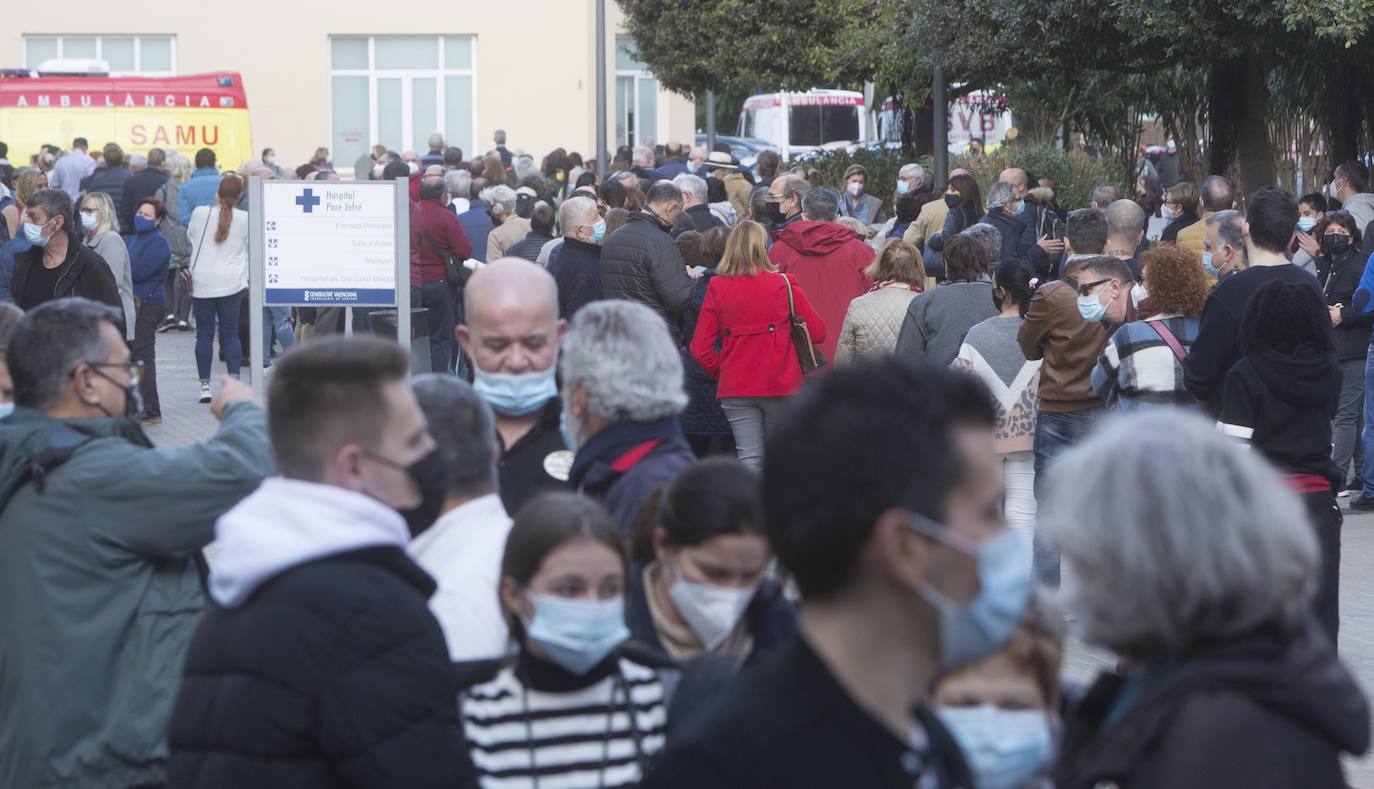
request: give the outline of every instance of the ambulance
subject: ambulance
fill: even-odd
[[[112,141],[129,153],[144,152],[153,147],[179,151],[191,159],[201,147],[214,150],[221,167],[233,167],[256,157],[251,138],[246,96],[240,74],[229,72],[167,77],[110,77],[94,65],[85,73],[53,73],[42,65],[38,71],[8,70],[0,72],[0,139],[8,143],[10,160],[22,165],[46,143],[67,148],[75,137],[87,138],[93,151]]]
[[[743,103],[737,127],[737,136],[763,139],[777,147],[785,161],[821,148],[834,148],[867,141],[864,119],[864,95],[855,91],[813,88],[804,92],[778,92],[751,96]]]

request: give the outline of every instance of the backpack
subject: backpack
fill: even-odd
[[[192,253],[192,246],[185,228],[180,224],[173,209],[169,208],[159,228],[168,242],[172,257],[184,259],[188,259]],[[158,190],[155,195],[164,205],[168,205],[167,200],[167,183],[164,183]]]

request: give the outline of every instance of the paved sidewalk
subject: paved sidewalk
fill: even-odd
[[[1340,635],[1341,656],[1367,693],[1374,693],[1374,515],[1355,515],[1347,512],[1343,535],[1341,587],[1342,628]],[[162,403],[163,424],[147,428],[147,434],[158,446],[181,445],[202,441],[213,435],[217,425],[207,406],[198,403],[199,382],[194,359],[194,337],[191,333],[159,334],[157,343],[159,391]],[[1087,682],[1100,671],[1112,668],[1115,662],[1108,654],[1071,640],[1066,649],[1065,673],[1077,680]],[[1348,763],[1348,781],[1358,789],[1374,789],[1374,756]],[[213,364],[213,379],[216,383],[225,373],[225,366],[216,359]]]

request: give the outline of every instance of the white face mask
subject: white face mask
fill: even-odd
[[[407,166],[410,174],[413,175],[417,173],[419,169],[418,163],[411,161],[413,162],[407,162]]]
[[[1141,302],[1148,298],[1148,292],[1143,284],[1137,283],[1132,288],[1131,295],[1132,302],[1134,306],[1138,307]]]
[[[860,196],[864,190],[864,183],[857,181],[851,181],[847,186],[847,190],[850,195],[854,197]]]
[[[383,178],[384,169],[384,165],[377,164],[372,167],[372,175],[375,181]]]
[[[729,637],[757,592],[758,586],[738,588],[691,582],[685,579],[678,564],[674,561],[670,564],[677,578],[669,589],[669,596],[678,612],[702,641],[708,651],[713,651]]]

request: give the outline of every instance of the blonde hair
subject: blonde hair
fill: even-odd
[[[95,205],[97,224],[96,228],[87,232],[88,238],[107,231],[113,231],[118,232],[120,228],[118,219],[112,199],[109,195],[103,192],[94,192],[87,194],[82,198],[78,212],[83,209],[87,201],[93,201]]]
[[[751,220],[743,220],[732,229],[726,241],[724,254],[717,269],[721,276],[753,276],[766,272],[775,272],[776,268],[769,259],[767,253],[767,235],[762,225]]]
[[[871,235],[870,230],[859,220],[848,216],[836,219],[836,223],[853,231],[863,240],[867,240]]]
[[[47,181],[47,174],[40,170],[35,169],[26,171],[15,177],[14,197],[20,205],[26,207],[35,192],[39,191],[38,183],[40,179]]]
[[[915,246],[898,239],[890,239],[884,244],[876,258],[865,270],[865,275],[874,282],[899,282],[924,287],[926,275],[920,253]]]

